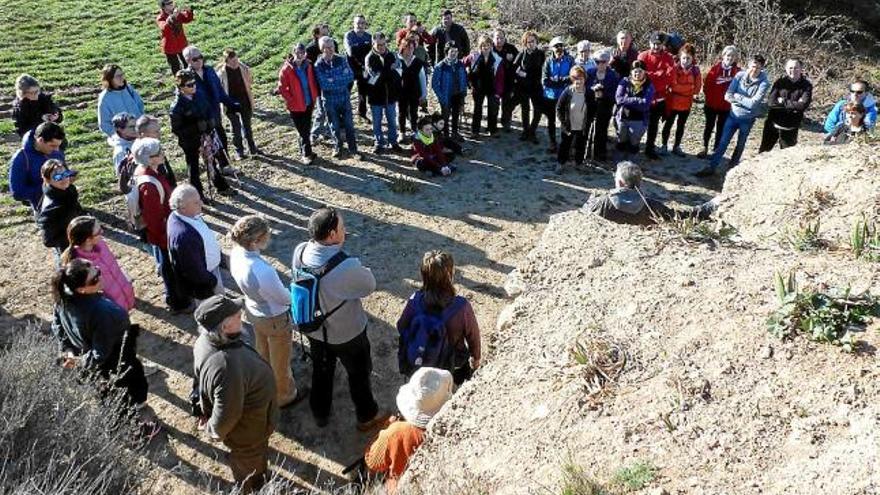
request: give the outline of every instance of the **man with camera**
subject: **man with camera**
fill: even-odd
[[[188,44],[183,25],[194,20],[192,7],[176,7],[173,0],[159,0],[160,11],[157,17],[156,21],[161,33],[161,47],[171,68],[172,76],[186,66],[186,62],[183,56],[183,50]]]

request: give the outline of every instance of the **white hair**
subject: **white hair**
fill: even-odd
[[[198,195],[197,189],[193,186],[189,184],[183,184],[178,186],[173,190],[169,199],[169,205],[171,209],[177,211],[189,196],[193,194]]]
[[[333,46],[334,41],[335,42],[333,38],[329,36],[322,36],[318,41],[318,45],[320,50],[323,50],[325,46]]]
[[[610,49],[606,48],[597,51],[593,53],[593,59],[597,61],[602,61],[609,62],[612,57]]]
[[[740,55],[737,47],[733,45],[729,45],[724,47],[721,53],[722,58],[723,57],[729,54],[730,55],[736,59],[738,59]]]
[[[183,49],[182,54],[186,60],[190,60],[194,56],[202,55],[202,52],[194,45],[189,45]]]
[[[145,167],[149,167],[149,160],[151,156],[158,154],[161,150],[161,145],[158,139],[152,138],[138,138],[133,143],[131,147],[131,152],[136,163]]]
[[[638,186],[641,182],[643,174],[641,168],[636,164],[630,161],[622,161],[617,164],[615,175],[616,182],[621,183],[627,187],[633,188]]]
[[[37,79],[27,74],[21,74],[16,80],[16,93],[19,98],[23,98],[23,93],[28,90],[34,88],[38,88],[40,87],[39,83]]]

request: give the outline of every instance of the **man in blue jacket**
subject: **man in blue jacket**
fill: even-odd
[[[574,58],[566,51],[564,38],[557,36],[551,40],[550,45],[552,49],[551,55],[547,57],[544,64],[542,81],[544,90],[544,111],[547,118],[547,127],[550,142],[549,153],[557,153],[556,126],[556,104],[562,93],[571,83],[569,72],[575,64]]]
[[[847,103],[860,103],[866,108],[866,114],[864,120],[864,126],[867,130],[871,130],[876,123],[877,117],[877,109],[875,97],[868,90],[868,85],[866,81],[860,80],[856,80],[849,87],[850,92],[849,96],[838,101],[828,115],[824,123],[824,129],[826,134],[831,134],[841,124],[846,122],[847,117],[845,108]]]
[[[9,187],[14,199],[29,204],[34,212],[38,212],[42,196],[43,181],[41,175],[41,167],[49,159],[65,160],[64,155],[60,148],[65,138],[65,132],[59,124],[52,122],[44,122],[35,129],[26,133],[22,140],[22,147],[12,157],[9,169]]]
[[[208,98],[213,118],[216,123],[216,130],[223,149],[222,157],[218,156],[221,167],[221,174],[226,175],[232,175],[235,171],[231,170],[228,163],[228,144],[226,132],[222,123],[220,107],[221,102],[234,112],[241,112],[241,106],[239,102],[229,96],[223,88],[219,77],[211,66],[204,64],[204,56],[197,47],[190,45],[184,49],[183,54],[191,70],[196,73],[197,95]]]
[[[359,159],[357,144],[354,130],[352,110],[350,98],[350,89],[354,79],[354,74],[345,57],[335,54],[335,41],[327,35],[317,40],[322,53],[318,58],[314,68],[315,73],[320,89],[322,102],[330,123],[334,150],[332,157],[340,157],[342,144],[342,132],[344,128],[349,151],[355,159]]]

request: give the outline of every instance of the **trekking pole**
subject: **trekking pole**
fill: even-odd
[[[343,475],[347,474],[352,471],[361,467],[361,466],[366,467],[365,461],[365,457],[361,456],[357,460],[345,467],[342,471]]]

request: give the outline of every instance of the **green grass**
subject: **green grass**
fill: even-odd
[[[632,465],[618,469],[614,474],[611,482],[613,485],[621,487],[628,491],[634,491],[641,490],[653,481],[656,476],[656,468],[648,462],[639,461]]]
[[[44,89],[53,92],[55,100],[64,107],[64,124],[70,142],[67,157],[70,164],[82,172],[78,184],[83,204],[88,206],[113,196],[113,174],[110,163],[110,150],[97,128],[96,101],[100,86],[100,70],[108,62],[120,63],[128,80],[143,96],[149,113],[165,115],[172,99],[170,70],[159,47],[159,31],[155,23],[157,9],[155,1],[105,0],[45,0],[36,4],[19,0],[0,0],[0,103],[8,104],[14,96],[14,81],[19,74],[27,72],[40,80]],[[429,25],[434,24],[446,0],[418,0],[406,4],[371,0],[364,2],[319,2],[308,0],[212,0],[190,3],[195,9],[195,21],[185,27],[190,43],[198,45],[209,61],[216,61],[225,46],[237,48],[241,59],[253,67],[259,108],[282,109],[280,101],[265,97],[274,85],[282,59],[295,41],[308,41],[312,25],[327,21],[338,40],[350,28],[352,15],[360,12],[367,16],[371,31],[395,32],[404,13],[412,10]],[[10,119],[6,117],[0,124],[0,191],[7,192],[8,161],[17,146]],[[6,194],[0,196],[0,217],[19,214],[24,211]],[[165,141],[177,169],[184,168],[165,118]]]

